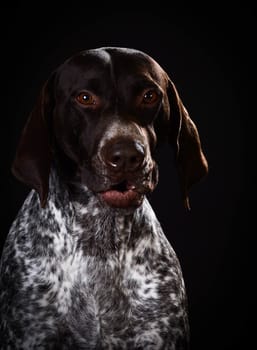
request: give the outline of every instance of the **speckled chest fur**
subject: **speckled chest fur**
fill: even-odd
[[[83,188],[85,203],[77,202],[70,202],[64,189],[57,186],[57,177],[53,175],[52,179],[54,192],[52,192],[46,208],[42,210],[36,193],[32,190],[11,229],[5,249],[5,257],[2,268],[4,272],[2,289],[1,293],[5,294],[5,280],[9,279],[8,275],[13,273],[17,276],[12,287],[16,294],[12,304],[12,312],[16,315],[12,322],[12,332],[17,332],[17,348],[32,349],[54,348],[71,349],[172,349],[173,342],[179,348],[179,341],[184,339],[187,328],[186,302],[183,282],[179,263],[173,250],[165,237],[159,224],[146,198],[141,207],[132,213],[112,210],[103,207],[87,188]],[[8,297],[4,307],[9,308]],[[23,326],[15,327],[15,321]],[[11,258],[12,264],[5,265]]]

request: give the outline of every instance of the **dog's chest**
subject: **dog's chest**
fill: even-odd
[[[100,250],[97,254],[90,254],[90,244],[86,237],[77,240],[75,253],[70,255],[74,242],[66,244],[68,254],[65,260],[56,265],[58,275],[62,278],[54,277],[52,288],[57,293],[56,302],[57,311],[69,328],[68,332],[76,333],[77,341],[86,341],[95,345],[97,340],[103,344],[114,344],[118,342],[120,347],[124,346],[120,342],[122,338],[126,342],[139,334],[144,334],[149,338],[148,329],[157,343],[159,335],[155,333],[154,329],[161,329],[168,332],[170,312],[165,311],[167,299],[172,292],[171,284],[174,277],[172,266],[168,266],[169,273],[164,273],[161,281],[162,273],[160,267],[168,263],[160,260],[161,245],[150,234],[141,232],[143,238],[138,238],[136,246],[128,244],[129,236],[132,232],[124,220],[116,218],[110,238],[118,234],[124,237],[115,240],[110,244],[109,249],[104,251]],[[60,241],[58,246],[63,247],[64,243]],[[101,231],[97,233],[101,238]],[[162,288],[166,285],[166,291]],[[78,230],[78,225],[74,231]]]
[[[29,325],[22,336],[30,346],[55,338],[54,342],[68,348],[102,348],[124,349],[133,344],[155,344],[156,350],[162,345],[162,335],[174,334],[176,338],[183,330],[180,325],[184,323],[183,284],[176,256],[164,235],[149,204],[145,201],[142,206],[131,216],[110,215],[110,212],[102,212],[92,201],[92,206],[76,208],[77,214],[67,215],[68,211],[61,211],[51,204],[44,212],[33,212],[34,220],[30,220],[27,214],[27,205],[14,225],[9,240],[14,239],[15,244],[8,247],[7,252],[11,253],[11,247],[15,247],[15,267],[17,275],[14,286],[20,295],[13,303],[14,312],[22,307],[24,322]],[[22,226],[23,230],[17,235],[16,225]],[[34,338],[34,334],[38,334],[38,329],[42,330],[38,339]],[[5,274],[12,273],[6,268]]]
[[[127,227],[124,218],[116,218],[113,223],[112,233],[109,229],[109,237],[103,238],[103,223],[93,225],[97,235],[89,236],[90,225],[84,222],[87,228],[77,224],[73,228],[73,237],[63,236],[55,238],[54,247],[56,259],[51,262],[48,258],[44,264],[47,277],[51,286],[48,292],[50,296],[56,293],[56,303],[57,311],[66,317],[83,309],[85,313],[102,322],[110,317],[113,319],[119,313],[125,314],[129,312],[135,303],[141,301],[146,305],[148,300],[158,300],[159,296],[158,292],[160,273],[155,269],[156,265],[154,259],[158,253],[158,247],[153,248],[153,237],[142,238],[137,240],[137,246],[130,245],[131,224]],[[42,302],[48,303],[46,292]],[[141,232],[143,237],[145,232]]]
[[[16,235],[15,242],[17,260],[23,259],[23,269],[19,268],[21,276],[21,288],[27,290],[31,288],[31,293],[27,296],[41,309],[50,306],[55,308],[58,314],[63,316],[70,315],[71,309],[89,308],[91,316],[107,315],[111,312],[105,310],[113,310],[125,312],[124,305],[130,309],[135,300],[142,300],[144,304],[150,299],[159,299],[158,289],[160,285],[161,273],[158,269],[162,264],[167,265],[166,259],[169,254],[164,254],[163,245],[167,242],[162,242],[156,231],[156,219],[147,201],[133,216],[112,215],[108,212],[103,212],[92,199],[87,207],[76,205],[76,215],[68,215],[56,208],[53,201],[49,201],[49,207],[39,212],[33,211],[34,221],[28,216],[27,203],[15,224],[12,232],[16,232],[16,226],[21,224],[24,228],[24,234]],[[35,199],[35,195],[28,199],[30,206]],[[173,261],[169,261],[169,272],[173,274],[171,267]],[[111,307],[113,302],[115,308]]]

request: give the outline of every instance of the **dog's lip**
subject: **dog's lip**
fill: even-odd
[[[138,207],[142,202],[142,201],[144,194],[136,188],[136,186],[125,181],[122,182],[112,186],[108,189],[100,192],[99,194],[103,201],[109,205],[110,206],[115,208],[119,208]]]

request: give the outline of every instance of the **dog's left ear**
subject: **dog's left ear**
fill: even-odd
[[[169,140],[175,151],[176,162],[182,194],[183,201],[186,208],[190,209],[188,194],[188,192],[192,185],[201,180],[208,172],[208,164],[202,149],[199,134],[196,126],[190,117],[180,98],[174,83],[169,79],[167,92],[170,106],[170,119]]]

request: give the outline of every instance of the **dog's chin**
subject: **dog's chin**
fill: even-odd
[[[143,201],[144,195],[140,193],[133,189],[128,189],[124,191],[120,191],[113,189],[108,190],[103,192],[100,192],[99,195],[102,201],[108,205],[109,207],[117,209],[135,209],[139,207],[142,203]]]

